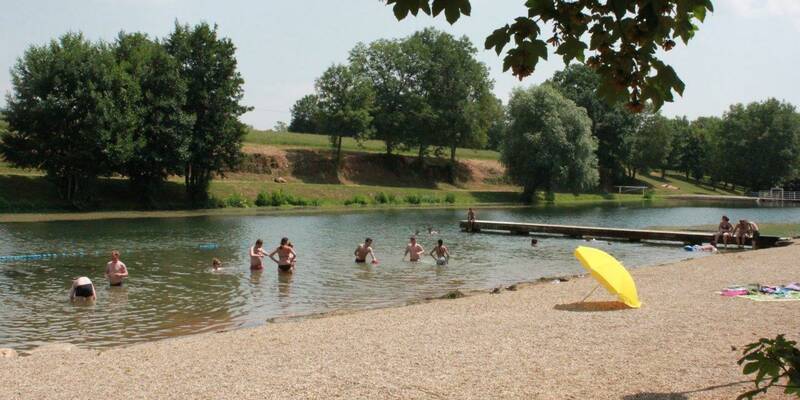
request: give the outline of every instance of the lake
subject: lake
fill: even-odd
[[[135,219],[0,224],[0,272],[0,346],[24,350],[49,342],[70,342],[82,347],[105,347],[260,324],[274,317],[299,316],[332,311],[395,306],[428,297],[440,296],[452,290],[486,289],[539,278],[582,273],[582,269],[572,255],[574,248],[587,242],[559,237],[540,237],[538,248],[532,248],[528,237],[507,235],[462,233],[456,223],[465,216],[464,210],[416,210],[411,209],[334,213]],[[478,209],[478,219],[637,228],[652,226],[684,226],[717,223],[721,214],[763,222],[800,222],[798,208],[592,206],[559,208]],[[631,269],[700,256],[675,245],[599,241],[590,243],[614,255]],[[263,272],[250,272],[247,250],[258,237],[264,239],[266,248],[273,249],[284,235],[291,239],[299,255],[295,275],[279,275],[271,261]],[[419,241],[429,252],[437,239],[443,239],[453,255],[449,265],[438,267],[430,257],[417,264],[400,261],[409,236],[419,229]],[[119,249],[131,275],[122,288],[109,288],[103,272],[110,250]],[[99,296],[96,304],[71,304],[67,299],[72,277],[87,276],[95,282]],[[380,266],[353,264],[353,250],[367,236],[372,237]],[[6,256],[52,253],[52,258],[18,260]],[[212,256],[223,260],[222,272],[210,272]],[[428,225],[441,232],[436,236],[427,235]]]

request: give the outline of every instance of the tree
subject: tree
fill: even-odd
[[[661,167],[663,178],[666,173],[666,169],[671,169],[684,172],[687,179],[689,179],[691,166],[690,152],[692,144],[692,133],[689,120],[685,116],[681,117],[675,117],[669,120],[670,132],[671,137],[670,152],[665,162]]]
[[[273,131],[276,132],[281,133],[288,132],[288,128],[287,124],[283,121],[277,121],[273,127]]]
[[[724,134],[721,139],[722,145],[733,162],[731,166],[734,182],[755,190],[766,189],[795,177],[800,165],[800,118],[793,105],[772,98],[760,103],[740,104],[732,105],[723,117],[721,129]]]
[[[112,173],[118,166],[118,160],[112,156],[121,136],[125,136],[131,128],[130,96],[133,91],[132,84],[117,66],[108,46],[92,44],[79,33],[68,33],[46,45],[29,47],[11,71],[12,92],[8,94],[5,115],[9,124],[9,132],[3,135],[0,151],[5,160],[18,167],[42,169],[56,185],[60,196],[77,205],[88,196],[91,183],[98,176]]]
[[[672,137],[670,127],[669,120],[657,112],[648,112],[640,115],[638,124],[629,144],[630,148],[629,157],[627,161],[630,178],[635,178],[638,172],[645,173],[654,169],[665,168],[666,163],[671,150],[671,145]]]
[[[691,123],[692,135],[700,138],[705,143],[704,157],[701,166],[703,174],[708,174],[713,188],[716,184],[729,179],[730,167],[731,161],[729,157],[722,141],[724,135],[721,130],[722,120],[718,117],[699,117]]]
[[[497,100],[491,92],[494,83],[489,78],[486,66],[475,59],[476,49],[467,37],[455,38],[449,34],[430,28],[417,32],[408,39],[418,58],[425,61],[421,79],[425,99],[433,113],[433,121],[423,133],[430,140],[430,144],[445,146],[450,149],[450,159],[454,166],[457,147],[483,147],[486,142],[486,132],[496,117]]]
[[[503,64],[504,71],[511,69],[514,75],[521,79],[533,73],[538,62],[548,57],[548,45],[552,46],[566,64],[575,59],[593,68],[602,78],[600,93],[610,99],[627,99],[629,109],[643,112],[646,101],[651,101],[657,110],[666,101],[673,101],[673,92],[682,94],[684,85],[672,68],[655,56],[661,51],[668,51],[674,47],[678,38],[687,44],[698,29],[693,22],[704,21],[707,11],[713,11],[711,0],[529,0],[524,3],[528,10],[527,15],[515,18],[514,22],[494,30],[485,40],[485,49],[494,49],[499,56],[513,38],[513,45],[506,53]],[[436,17],[443,11],[448,22],[454,23],[463,15],[471,15],[470,0],[387,0],[398,20],[402,20],[410,13],[416,16],[420,11]],[[542,25],[553,32],[549,39],[542,32]],[[592,55],[587,58],[587,49]]]
[[[508,107],[509,123],[507,135],[503,145],[502,159],[512,180],[523,187],[523,196],[525,200],[531,200],[539,188],[551,192],[558,189],[568,189],[576,193],[594,187],[598,180],[597,170],[596,143],[591,134],[591,123],[585,110],[563,96],[549,84],[527,89],[516,89],[512,92]]]
[[[119,172],[129,175],[134,192],[151,204],[156,191],[169,175],[181,174],[188,154],[188,145],[194,119],[181,108],[186,102],[186,85],[180,76],[177,61],[157,42],[150,40],[145,34],[137,33],[130,34],[120,33],[113,47],[113,51],[119,65],[135,84],[132,88],[133,106],[135,117],[135,125],[123,139],[123,149],[118,154],[122,164]]]
[[[201,204],[207,199],[209,185],[214,174],[220,174],[226,167],[230,168],[236,165],[241,155],[240,150],[246,131],[245,125],[239,121],[238,117],[251,109],[240,104],[243,96],[243,87],[244,81],[237,69],[234,44],[227,38],[218,38],[217,28],[204,23],[193,26],[176,24],[174,30],[164,42],[169,53],[178,60],[181,79],[187,84],[186,102],[182,110],[194,119],[188,146],[188,152],[183,172],[187,191],[190,200],[196,205]]]
[[[407,147],[410,138],[418,134],[423,127],[421,122],[427,120],[430,113],[422,93],[420,72],[423,68],[423,61],[410,52],[405,40],[391,40],[381,39],[367,45],[359,44],[350,51],[349,60],[354,71],[370,83],[373,90],[375,100],[371,115],[372,119],[373,137],[385,142],[387,154],[392,154],[397,147],[403,146]]]
[[[311,94],[301,97],[293,106],[291,110],[292,118],[288,130],[292,132],[305,133],[318,133],[318,122],[314,119],[318,112],[318,100],[316,95]]]
[[[623,162],[627,156],[626,142],[628,142],[635,128],[637,117],[620,105],[611,104],[603,100],[598,93],[601,83],[601,77],[589,67],[578,64],[572,64],[562,71],[556,72],[549,82],[566,97],[587,110],[589,116],[592,122],[592,132],[598,143],[597,152],[600,185],[607,190],[617,182],[621,181],[624,176],[624,169]]]
[[[346,137],[362,138],[369,134],[372,120],[371,113],[374,100],[374,95],[371,87],[367,81],[353,71],[350,67],[343,65],[335,65],[328,68],[316,82],[316,94],[318,98],[318,114],[316,118],[319,122],[320,130],[329,134],[333,145],[336,149],[336,163],[340,166],[342,139]]]

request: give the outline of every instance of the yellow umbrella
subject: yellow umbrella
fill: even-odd
[[[574,253],[575,256],[581,263],[592,275],[597,280],[612,294],[616,294],[623,303],[632,308],[638,308],[642,305],[639,300],[635,284],[631,276],[621,263],[612,256],[601,250],[589,247],[579,246]]]

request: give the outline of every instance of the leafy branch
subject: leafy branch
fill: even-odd
[[[787,341],[783,335],[779,335],[774,339],[763,338],[746,346],[743,351],[744,355],[737,363],[743,366],[743,373],[747,375],[756,374],[754,381],[755,389],[746,392],[737,397],[737,399],[751,399],[760,394],[765,394],[770,387],[784,387],[784,394],[793,394],[800,399],[800,351],[796,346],[796,341]],[[786,384],[778,384],[783,380],[787,380]]]
[[[671,51],[678,39],[687,44],[698,29],[694,21],[704,22],[707,12],[714,10],[711,0],[527,0],[528,15],[515,18],[514,22],[496,29],[486,38],[485,49],[493,49],[500,55],[513,38],[513,46],[506,51],[503,64],[503,71],[511,69],[512,73],[521,80],[534,72],[539,61],[548,57],[548,44],[568,65],[573,59],[585,64],[598,72],[603,81],[597,92],[609,101],[626,101],[630,111],[641,112],[648,100],[658,109],[666,102],[674,101],[673,92],[682,95],[685,85],[672,68],[655,56],[658,51]],[[455,23],[461,15],[471,15],[470,0],[386,0],[387,5],[392,5],[396,19],[401,20],[410,14],[417,16],[420,11],[435,17],[444,11],[448,23]],[[552,34],[547,37],[540,31],[543,24],[552,25]]]

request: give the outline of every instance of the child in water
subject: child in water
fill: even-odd
[[[222,267],[221,261],[217,258],[212,258],[212,270],[215,271],[219,271]]]

